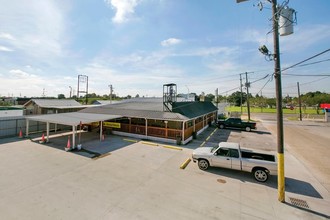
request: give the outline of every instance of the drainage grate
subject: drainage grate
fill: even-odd
[[[293,205],[299,207],[309,209],[309,207],[306,201],[304,200],[293,198],[289,197],[290,200]]]

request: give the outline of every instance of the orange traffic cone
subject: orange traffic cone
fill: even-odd
[[[22,130],[20,128],[19,134],[19,138],[23,138]]]
[[[40,139],[39,143],[45,143],[45,139],[44,134],[43,132],[41,140]]]
[[[68,136],[67,147],[66,145],[65,151],[69,151],[71,147],[70,138],[70,136]]]

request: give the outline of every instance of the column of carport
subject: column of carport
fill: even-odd
[[[49,132],[50,128],[49,130],[50,126],[50,123],[48,122],[46,122],[46,142],[49,142]],[[29,135],[29,119],[26,119],[26,137],[30,136]]]
[[[72,125],[72,145],[74,149],[75,147],[76,139],[75,139],[77,132],[77,130],[76,125]],[[49,141],[50,122],[46,122],[46,142],[50,142]],[[103,133],[103,121],[100,121],[100,141],[102,141]],[[29,119],[26,119],[26,137],[30,136],[29,135]],[[80,124],[81,126],[81,123]]]

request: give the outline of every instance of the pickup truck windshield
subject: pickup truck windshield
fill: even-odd
[[[217,146],[216,146],[211,149],[211,153],[212,153],[219,147]]]

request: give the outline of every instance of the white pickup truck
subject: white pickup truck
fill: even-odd
[[[213,147],[200,147],[194,150],[192,156],[193,161],[198,163],[198,165],[201,170],[207,170],[210,166],[214,167],[218,167],[251,172],[256,180],[260,182],[267,182],[269,175],[277,174],[277,160],[275,154],[267,153],[259,151],[255,151],[250,149],[241,149],[239,143],[225,142],[220,142],[219,146]]]

